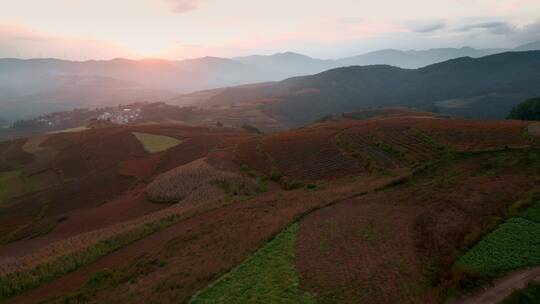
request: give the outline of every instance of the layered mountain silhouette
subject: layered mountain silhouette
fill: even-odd
[[[325,115],[351,111],[362,108],[389,106],[405,106],[473,118],[504,118],[513,106],[531,96],[540,96],[540,50],[527,52],[510,52],[478,58],[463,57],[417,69],[404,69],[387,65],[357,66],[333,69],[316,75],[291,78],[280,82],[263,84],[256,86],[245,86],[225,89],[206,94],[198,94],[205,97],[192,102],[211,106],[233,105],[237,103],[261,101],[265,111],[277,117],[283,117],[292,125],[299,125],[316,120]]]
[[[0,105],[3,110],[2,116],[11,120],[30,117],[52,111],[67,110],[78,107],[105,106],[129,102],[152,101],[167,100],[179,94],[209,89],[280,80],[295,76],[316,74],[334,68],[355,65],[371,65],[382,64],[405,68],[417,68],[455,58],[467,56],[474,58],[508,50],[480,50],[466,47],[456,48],[435,49],[419,51],[382,50],[352,57],[334,60],[322,60],[291,52],[281,53],[267,56],[257,55],[230,59],[226,58],[206,57],[179,61],[152,59],[139,60],[117,59],[101,61],[92,60],[83,62],[54,59],[0,59]],[[520,51],[540,49],[540,41],[517,47],[510,51]]]

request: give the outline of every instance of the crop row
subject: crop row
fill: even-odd
[[[160,175],[153,180],[147,187],[146,191],[148,198],[154,201],[165,202],[171,202],[180,201],[201,186],[209,184],[214,184],[225,181],[239,178],[236,174],[229,172],[218,170],[214,168],[201,158],[188,164],[176,168]]]
[[[11,297],[82,267],[120,248],[169,226],[202,211],[213,208],[216,204],[211,202],[218,202],[224,197],[216,195],[210,203],[205,196],[199,192],[209,193],[211,189],[203,186],[201,191],[197,191],[185,198],[181,204],[176,204],[170,207],[139,218],[82,234],[53,243],[34,252],[24,256],[5,259],[0,262],[0,299]],[[201,204],[201,200],[205,200],[206,204]]]
[[[278,170],[286,176],[294,179],[307,180],[312,180],[344,176],[350,174],[363,170],[356,159],[342,153],[334,141],[333,133],[327,132],[298,132],[295,134],[289,134],[287,137],[283,136],[275,136],[264,141],[262,145],[263,149],[269,154]]]
[[[475,246],[459,259],[456,265],[458,268],[466,272],[483,276],[489,278],[493,278],[504,274],[509,271],[526,267],[540,264],[540,230],[540,223],[536,223],[519,217],[515,217],[502,224],[494,231],[485,237]]]

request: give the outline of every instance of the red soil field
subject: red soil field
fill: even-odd
[[[0,143],[0,155],[2,159],[18,166],[24,165],[25,172],[32,174],[33,185],[41,192],[27,195],[0,208],[0,231],[5,235],[29,223],[47,226],[67,217],[67,221],[59,222],[51,235],[8,245],[14,247],[13,252],[21,254],[38,247],[45,243],[92,229],[102,228],[112,223],[123,221],[160,209],[166,206],[146,203],[143,195],[133,195],[137,181],[131,177],[143,177],[147,178],[164,171],[170,166],[180,163],[187,163],[205,156],[213,148],[224,142],[231,145],[250,135],[245,132],[223,128],[216,129],[175,125],[147,125],[143,126],[115,126],[72,133],[51,134],[36,148],[35,156],[24,152],[22,148],[27,139]],[[133,131],[177,137],[186,141],[177,148],[155,155],[148,155],[138,140],[132,135]],[[85,212],[89,212],[88,221],[79,222]],[[0,251],[9,252],[11,247],[1,247]],[[124,205],[126,209],[114,209]],[[94,217],[92,212],[99,214]],[[117,204],[118,200],[125,202]]]
[[[247,165],[251,169],[258,171],[264,174],[270,173],[271,169],[271,164],[268,162],[267,157],[261,147],[262,139],[261,137],[257,137],[239,144],[238,145],[235,153],[237,161],[239,165]]]
[[[0,145],[0,164],[3,166],[13,167],[16,166],[20,166],[31,163],[33,160],[32,154],[26,153],[22,148],[27,139],[16,139],[16,140],[1,142]]]
[[[431,284],[444,284],[457,253],[466,246],[467,236],[485,230],[493,217],[505,215],[510,205],[527,196],[528,190],[534,187],[534,182],[525,170],[517,166],[505,168],[486,174],[492,168],[484,164],[493,157],[482,155],[444,164],[433,171],[422,172],[411,178],[404,184],[344,202],[316,211],[305,218],[301,223],[298,241],[297,265],[302,279],[302,285],[305,290],[318,294],[321,299],[336,300],[341,303],[361,303],[368,294],[370,303],[422,302],[428,303],[437,296],[424,290],[422,283],[430,279],[429,272],[437,276]]]
[[[303,289],[317,295],[321,302],[344,303],[424,303],[428,300],[422,293],[421,283],[422,279],[422,269],[415,253],[414,218],[420,211],[418,207],[371,202],[368,198],[360,198],[343,202],[312,213],[302,220],[297,240],[297,267],[303,283]]]
[[[272,162],[284,176],[297,180],[313,180],[343,177],[357,173],[362,172],[363,168],[356,159],[341,152],[334,140],[335,133],[330,131],[325,131],[321,130],[316,132],[297,131],[293,131],[269,136],[263,139],[262,148],[270,157]]]
[[[449,119],[443,120],[435,119],[433,120],[425,120],[418,124],[416,127],[429,134],[437,140],[446,145],[458,150],[476,150],[504,148],[505,146],[514,147],[520,147],[532,144],[523,134],[528,123],[521,121],[475,121],[456,119]]]
[[[39,196],[31,195],[16,200],[7,205],[0,207],[0,235],[5,236],[21,226],[27,224],[40,214],[42,207]]]
[[[246,132],[221,128],[188,127],[177,125],[152,125],[106,128],[75,133],[51,135],[43,145],[58,151],[52,167],[63,176],[64,184],[14,202],[0,213],[19,222],[31,221],[41,209],[40,200],[49,202],[44,219],[51,220],[66,216],[47,237],[57,239],[129,220],[165,207],[146,202],[138,187],[160,174],[205,157],[213,168],[239,173],[242,163],[262,173],[270,173],[274,167],[288,178],[301,181],[324,180],[352,176],[358,178],[335,181],[315,190],[270,191],[255,197],[237,199],[232,196],[219,204],[209,198],[192,205],[176,205],[194,213],[177,224],[119,250],[94,263],[14,299],[17,303],[29,303],[76,290],[96,271],[108,267],[125,266],[142,255],[151,260],[164,261],[168,266],[135,275],[132,281],[98,293],[95,303],[182,302],[222,274],[236,266],[286,226],[313,211],[331,204],[336,205],[314,212],[302,220],[299,242],[298,268],[303,279],[302,288],[330,297],[342,297],[343,302],[356,303],[367,293],[374,298],[373,303],[389,303],[401,297],[406,301],[430,301],[433,297],[419,289],[425,270],[419,265],[432,265],[448,270],[468,233],[484,229],[490,217],[503,214],[508,206],[534,186],[534,181],[520,166],[492,172],[486,155],[475,155],[445,167],[443,162],[438,172],[422,171],[405,184],[353,199],[363,193],[401,178],[396,173],[409,172],[412,165],[436,159],[443,153],[435,147],[441,143],[452,149],[480,150],[528,145],[530,141],[521,134],[525,124],[509,121],[496,126],[488,122],[401,115],[388,117],[323,123],[284,133],[255,136]],[[402,168],[389,174],[369,174],[363,163],[337,142],[344,135],[351,136],[383,168]],[[174,137],[182,140],[182,144],[150,157],[131,133],[140,132]],[[40,247],[43,239],[36,239],[13,244],[8,251],[17,254]],[[361,286],[350,283],[361,278],[371,279],[374,284]],[[15,223],[2,220],[1,231],[9,231]],[[380,155],[385,155],[393,165],[385,164]],[[467,136],[468,127],[477,137]],[[137,181],[129,176],[145,177]],[[271,190],[278,187],[269,181]],[[32,155],[25,163],[32,163]]]
[[[150,260],[164,261],[167,266],[148,273],[143,273],[133,277],[131,281],[109,290],[98,293],[93,301],[97,303],[133,303],[137,302],[178,303],[186,301],[197,291],[203,288],[214,279],[237,265],[290,223],[308,212],[342,198],[351,197],[382,186],[396,179],[389,177],[376,179],[365,179],[353,185],[340,186],[325,191],[307,192],[300,190],[281,192],[271,192],[247,202],[234,203],[192,217],[109,255],[101,259],[96,263],[69,274],[61,278],[13,299],[10,303],[33,303],[54,296],[77,290],[94,272],[107,267],[127,266],[133,259],[144,255]],[[163,292],[157,293],[153,291],[159,286],[164,286]]]
[[[44,236],[0,246],[0,257],[3,258],[11,256],[17,256],[32,251],[56,241],[82,233],[105,227],[147,214],[168,207],[166,204],[154,204],[146,201],[144,194],[144,188],[141,187],[125,193],[104,204],[94,207],[76,210],[60,216],[62,220],[57,223],[53,231]]]
[[[144,157],[130,157],[122,161],[119,165],[119,174],[124,176],[137,177],[142,177],[149,176],[156,168],[161,158],[161,154],[157,154]]]

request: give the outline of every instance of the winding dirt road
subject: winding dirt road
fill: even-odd
[[[515,290],[526,287],[528,283],[535,281],[540,283],[540,266],[531,268],[514,272],[509,275],[494,282],[494,284],[471,295],[461,299],[449,302],[449,304],[494,304],[502,302],[507,297]]]

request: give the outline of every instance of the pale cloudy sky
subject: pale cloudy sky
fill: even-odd
[[[412,49],[470,46],[481,48],[513,47],[519,44],[540,40],[540,0],[285,0],[0,0],[0,57],[53,57],[71,59],[104,59],[118,57],[138,58],[151,57],[178,59],[203,56],[231,57],[256,53],[265,54],[287,51],[294,51],[321,58],[343,57],[383,48]]]

